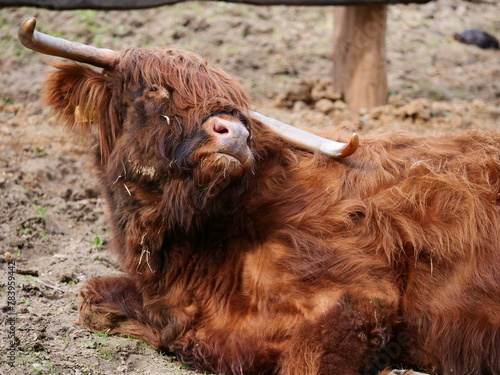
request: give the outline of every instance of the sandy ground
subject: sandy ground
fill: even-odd
[[[477,27],[500,37],[500,6],[497,1],[465,1],[441,0],[424,5],[390,6],[387,41],[390,95],[388,105],[353,114],[332,91],[330,80],[333,13],[330,8],[310,7],[258,7],[238,4],[189,2],[155,9],[125,12],[100,12],[90,11],[54,12],[30,8],[2,8],[0,13],[0,255],[7,251],[15,261],[15,325],[17,340],[16,367],[9,367],[6,352],[9,327],[7,294],[9,274],[5,255],[0,257],[0,374],[192,374],[173,358],[156,352],[145,344],[132,338],[92,334],[75,325],[80,284],[93,276],[120,273],[106,249],[109,233],[101,199],[88,169],[85,151],[76,140],[69,138],[38,100],[43,79],[49,68],[45,63],[54,59],[38,55],[22,48],[15,38],[17,27],[26,16],[37,16],[40,31],[97,46],[120,49],[132,46],[177,46],[198,52],[239,80],[253,97],[255,109],[296,125],[326,127],[349,119],[361,135],[390,130],[404,130],[422,134],[456,132],[472,127],[500,130],[500,51],[484,50],[456,42],[450,36],[469,27]]]

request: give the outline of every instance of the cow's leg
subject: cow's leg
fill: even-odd
[[[92,332],[106,332],[110,334],[120,334],[129,335],[138,338],[147,342],[155,349],[161,349],[161,335],[158,329],[151,324],[143,307],[143,300],[132,280],[126,277],[96,277],[87,282],[82,289],[80,293],[81,300],[79,306],[79,323]]]
[[[285,375],[299,374],[308,375],[353,375],[366,372],[370,373],[370,365],[376,357],[377,353],[389,339],[394,317],[393,307],[378,299],[357,300],[351,297],[345,297],[337,305],[317,319],[305,321],[298,327],[282,360],[280,374]]]

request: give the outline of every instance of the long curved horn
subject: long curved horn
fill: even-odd
[[[35,18],[31,17],[24,20],[18,31],[18,37],[21,43],[26,47],[34,51],[49,55],[57,56],[103,68],[110,68],[116,63],[117,53],[111,49],[98,48],[66,40],[41,33],[35,30],[36,22]]]
[[[300,129],[284,123],[278,120],[270,118],[256,112],[251,112],[251,116],[255,119],[259,121],[273,131],[280,137],[294,146],[307,151],[316,152],[316,151],[331,157],[342,158],[353,154],[357,149],[359,145],[359,137],[355,132],[348,143],[341,143],[317,136]]]

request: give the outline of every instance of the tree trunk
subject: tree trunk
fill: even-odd
[[[363,108],[370,108],[385,104],[387,100],[387,84],[385,38],[387,15],[387,5],[368,5],[366,6],[342,6],[334,8],[335,22],[333,40],[333,81],[335,89],[343,95],[345,101],[351,109],[356,111]]]

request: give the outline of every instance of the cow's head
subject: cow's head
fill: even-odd
[[[46,103],[53,107],[71,128],[85,135],[93,133],[96,140],[96,150],[102,170],[119,170],[124,160],[131,165],[124,167],[146,179],[160,176],[182,177],[183,173],[194,177],[199,187],[219,184],[220,180],[229,181],[247,175],[253,165],[251,146],[252,127],[256,124],[267,126],[288,142],[297,147],[341,157],[351,154],[357,148],[357,136],[353,137],[349,145],[323,139],[250,111],[250,101],[241,87],[221,70],[207,64],[205,60],[192,53],[173,49],[145,48],[133,48],[121,51],[96,48],[52,37],[35,31],[35,18],[24,20],[19,30],[19,38],[26,47],[47,54],[64,57],[103,68],[100,72],[86,66],[67,63],[55,64],[56,70],[48,77],[44,86]]]
[[[117,61],[113,68],[98,72],[86,66],[65,63],[55,65],[57,69],[48,76],[44,86],[45,102],[54,108],[72,128],[83,134],[94,132],[101,168],[121,172],[122,166],[112,164],[125,162],[129,173],[141,174],[146,179],[161,176],[179,177],[184,174],[195,175],[198,186],[204,186],[223,177],[227,180],[245,175],[252,167],[253,156],[249,146],[250,138],[249,120],[247,116],[249,100],[240,86],[223,72],[207,64],[203,59],[192,53],[170,49],[131,48],[117,53]]]

